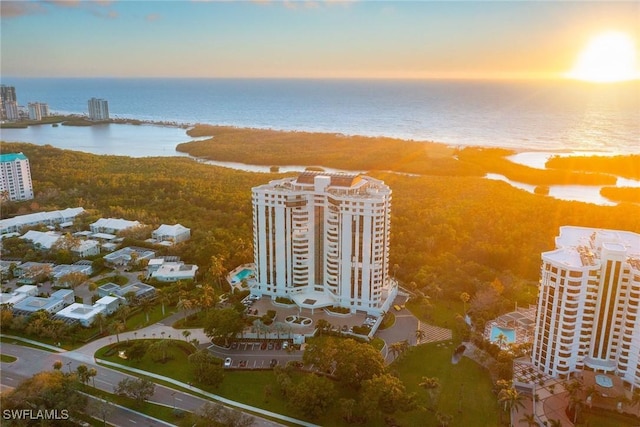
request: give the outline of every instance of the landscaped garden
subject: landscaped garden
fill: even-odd
[[[157,352],[149,352],[137,361],[120,358],[120,351],[132,345],[136,340],[102,348],[96,353],[96,357],[173,378],[186,383],[192,383],[202,389],[233,400],[275,412],[325,425],[340,426],[354,425],[354,419],[346,420],[345,401],[354,401],[354,388],[336,378],[330,379],[295,369],[286,371],[287,380],[283,383],[283,371],[245,371],[225,370],[223,380],[216,386],[201,384],[193,376],[193,365],[186,362],[195,349],[184,341],[168,340],[166,360],[159,362]],[[454,344],[429,344],[410,349],[387,369],[401,380],[408,393],[416,393],[416,405],[408,411],[395,411],[392,415],[399,425],[437,425],[439,414],[449,414],[452,418],[450,425],[481,426],[496,426],[498,409],[489,374],[473,361],[464,358],[455,366],[450,362]],[[294,390],[302,381],[317,382],[328,382],[333,390],[330,400],[335,403],[325,408],[321,415],[312,418],[292,402],[301,398],[294,393],[283,393],[281,387],[286,383],[285,390]],[[377,414],[368,419],[364,425],[371,426],[384,426],[391,417]],[[440,385],[435,393],[420,385],[425,377],[437,378]]]

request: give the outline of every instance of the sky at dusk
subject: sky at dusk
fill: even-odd
[[[609,30],[625,32],[640,48],[640,2],[550,2],[352,1],[227,1],[3,1],[1,5],[1,76],[14,77],[264,77],[329,78],[517,78],[558,77],[569,70],[583,47],[594,34]]]

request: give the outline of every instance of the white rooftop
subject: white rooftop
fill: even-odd
[[[62,210],[35,213],[18,216],[11,218],[0,220],[0,232],[11,227],[20,227],[26,225],[51,222],[60,222],[67,221],[85,212],[81,206],[76,208],[69,208]]]
[[[564,226],[560,228],[560,235],[555,238],[556,249],[542,254],[545,259],[571,267],[577,267],[596,266],[600,265],[601,249],[625,254],[629,258],[640,259],[640,234],[626,231],[570,226]]]
[[[29,240],[35,245],[39,245],[43,248],[47,249],[51,249],[55,244],[61,237],[61,235],[57,233],[53,232],[43,232],[32,230],[30,230],[21,237],[25,240]]]
[[[174,236],[179,234],[185,231],[191,230],[179,224],[171,225],[163,224],[155,230],[154,229],[154,233],[158,233],[164,235],[170,235]]]
[[[83,320],[88,320],[93,318],[97,314],[105,311],[105,305],[96,305],[92,306],[79,303],[73,303],[67,307],[57,312],[57,315],[72,319]]]
[[[134,227],[141,225],[140,222],[127,220],[120,218],[119,219],[113,218],[101,218],[95,222],[91,224],[91,227],[112,229],[115,230],[119,230],[119,231]]]

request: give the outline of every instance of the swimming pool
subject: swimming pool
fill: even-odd
[[[253,270],[249,269],[243,269],[233,277],[232,282],[232,283],[236,283],[241,281],[249,276],[253,274]]]
[[[505,338],[505,344],[516,343],[516,334],[514,329],[505,328],[494,325],[491,328],[490,340],[493,344],[497,341],[499,334],[503,334]]]

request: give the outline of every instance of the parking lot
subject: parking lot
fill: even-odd
[[[295,350],[287,340],[251,341],[241,341],[232,343],[229,348],[212,345],[207,349],[215,356],[225,360],[225,368],[230,369],[270,369],[277,365],[285,365],[289,362],[301,362],[303,352],[299,350]]]

